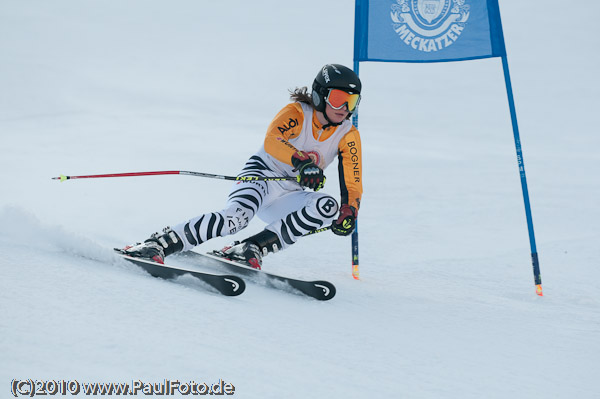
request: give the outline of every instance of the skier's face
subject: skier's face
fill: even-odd
[[[333,108],[328,104],[326,104],[326,108],[325,111],[327,115],[327,116],[332,123],[340,123],[346,119],[349,114],[347,107],[348,106],[344,106],[343,108],[337,110]]]

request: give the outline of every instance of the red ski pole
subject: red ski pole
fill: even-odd
[[[185,175],[218,179],[236,181],[289,181],[297,181],[297,177],[286,176],[274,177],[250,176],[228,176],[205,173],[186,171],[151,171],[149,172],[141,172],[119,173],[75,176],[66,176],[61,174],[60,176],[51,178],[54,180],[59,180],[62,182],[66,180],[90,178],[101,178],[124,177],[145,176],[168,175]]]

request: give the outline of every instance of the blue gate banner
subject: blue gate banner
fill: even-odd
[[[356,0],[355,25],[354,61],[421,62],[432,62],[455,61],[505,56],[506,54],[499,9],[498,0]]]

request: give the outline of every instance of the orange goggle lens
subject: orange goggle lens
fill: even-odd
[[[360,94],[350,94],[342,90],[336,89],[331,89],[325,101],[334,109],[340,109],[347,104],[349,112],[353,112],[356,108],[359,102],[360,98]]]

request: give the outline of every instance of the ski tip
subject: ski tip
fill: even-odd
[[[537,284],[539,285],[536,285],[536,294],[539,296],[543,296],[542,288],[541,284]]]
[[[221,289],[220,292],[227,296],[236,296],[240,295],[245,291],[246,287],[245,281],[236,276],[223,276],[224,281],[230,284],[232,286],[227,285],[227,289]]]
[[[326,281],[314,281],[313,283],[314,287],[318,289],[312,296],[316,299],[324,301],[332,299],[336,294],[336,289],[334,285]]]

